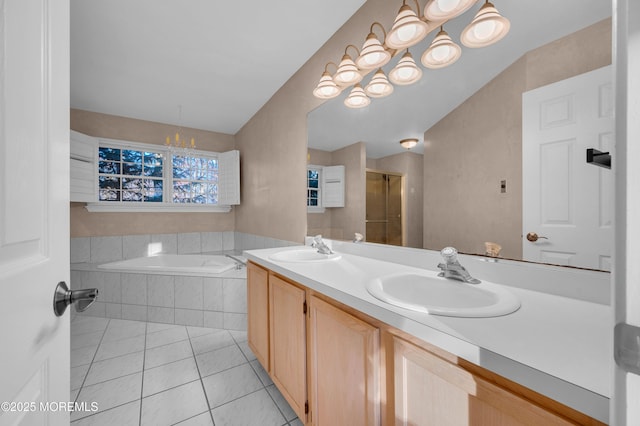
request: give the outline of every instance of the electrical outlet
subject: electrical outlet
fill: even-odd
[[[501,180],[500,183],[500,192],[502,193],[506,193],[506,180]]]

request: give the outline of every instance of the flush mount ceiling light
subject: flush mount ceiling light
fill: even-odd
[[[461,57],[461,49],[441,26],[445,23],[459,16],[476,4],[479,0],[426,0],[423,17],[418,15],[422,9],[418,0],[414,0],[416,12],[404,0],[390,30],[386,33],[384,27],[377,21],[371,24],[369,33],[360,52],[355,45],[348,45],[335,74],[331,76],[327,70],[328,63],[320,80],[313,92],[314,96],[321,99],[332,99],[348,86],[355,86],[344,102],[348,107],[357,108],[369,105],[371,98],[383,97],[393,93],[393,87],[389,81],[398,85],[409,85],[419,80],[424,72],[417,65],[407,48],[420,42],[430,32],[441,27],[428,49],[421,55],[421,63],[427,68],[434,69],[443,68],[456,62]],[[501,16],[493,4],[486,0],[472,21],[464,30],[461,36],[462,45],[473,48],[488,46],[503,38],[511,28],[509,20]],[[395,67],[388,72],[388,80],[381,68],[393,57],[405,50]],[[363,89],[359,84],[366,75],[376,69],[370,82]],[[381,41],[374,31],[374,26],[380,26],[385,38]],[[349,46],[357,51],[356,61],[348,53]]]
[[[359,83],[356,83],[354,87],[348,96],[344,101],[345,105],[350,108],[361,108],[365,107],[369,105],[371,101],[364,91]]]
[[[409,138],[401,140],[399,142],[402,147],[408,150],[412,149],[414,147],[418,144],[418,139],[414,138]]]
[[[422,75],[422,70],[418,68],[409,50],[407,50],[398,63],[389,73],[389,78],[394,84],[401,85],[409,85],[419,80]]]
[[[474,5],[478,0],[429,0],[425,6],[424,15],[427,20],[437,22],[448,21],[462,14]]]
[[[425,67],[433,69],[443,68],[456,62],[461,57],[461,48],[451,38],[446,31],[445,32],[441,26],[441,29],[432,42],[430,46],[423,54],[421,58],[421,62]]]
[[[349,86],[358,83],[362,80],[362,76],[359,71],[358,68],[352,58],[347,52],[348,48],[353,47],[358,53],[358,57],[360,53],[356,47],[350,44],[345,48],[345,52],[341,61],[339,65],[336,73],[333,77],[333,80],[339,85],[345,86]]]
[[[331,99],[337,96],[341,93],[342,89],[335,83],[330,73],[328,72],[327,67],[331,64],[337,67],[333,62],[329,62],[325,67],[325,69],[318,84],[313,92],[314,96],[321,99]]]
[[[487,0],[477,13],[472,21],[463,31],[461,35],[461,43],[467,47],[474,48],[485,47],[495,43],[503,38],[508,32],[510,28],[510,21],[502,16],[497,10],[493,4]]]
[[[371,26],[369,35],[368,35],[359,55],[355,62],[358,68],[362,70],[369,70],[381,67],[388,63],[391,58],[391,53],[385,49],[383,45],[373,31],[374,26],[377,24],[382,30],[386,40],[386,32],[380,23],[374,22]]]
[[[419,18],[417,14],[406,4],[406,0],[403,0],[403,4],[401,7],[392,27],[387,36],[385,42],[387,46],[393,49],[401,50],[412,46],[420,42],[427,35],[429,28],[428,24]],[[416,5],[419,12],[420,9],[419,4],[416,0]]]
[[[379,98],[384,97],[389,95],[393,92],[394,88],[389,82],[386,76],[381,68],[379,68],[365,88],[365,91],[368,96],[375,98]]]

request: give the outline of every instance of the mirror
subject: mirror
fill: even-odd
[[[309,164],[346,166],[346,203],[344,208],[308,214],[308,233],[340,239],[352,239],[355,232],[366,234],[366,170],[403,175],[403,245],[438,250],[447,245],[456,246],[460,252],[485,255],[487,241],[501,246],[499,257],[608,270],[608,255],[596,254],[596,260],[583,261],[565,251],[552,249],[559,238],[547,236],[547,228],[523,228],[523,217],[543,207],[531,205],[523,191],[523,173],[528,173],[530,159],[523,156],[523,94],[606,66],[611,64],[611,2],[597,0],[569,0],[561,2],[546,0],[528,0],[517,2],[494,2],[500,13],[511,21],[510,33],[495,45],[478,49],[462,48],[462,57],[451,66],[436,70],[422,68],[423,78],[410,86],[395,86],[391,96],[373,100],[367,108],[350,110],[342,103],[349,89],[334,99],[327,101],[308,115]],[[602,219],[602,206],[613,191],[612,171],[588,165],[587,172],[595,176],[601,204],[586,206],[574,196],[567,204],[572,213],[590,210]],[[481,5],[479,1],[472,9],[445,25],[445,29],[459,44],[459,35]],[[417,63],[434,36],[433,31],[419,44],[409,49]],[[563,156],[558,150],[547,163],[541,163],[540,168],[552,176]],[[613,143],[601,134],[590,142],[596,150]],[[399,140],[416,137],[420,144],[408,151],[400,146]],[[543,254],[533,259],[525,253],[526,243],[538,247]],[[576,153],[575,167],[584,167],[584,149]],[[525,238],[528,231],[539,234],[539,241],[531,242]],[[395,58],[383,68],[387,75],[397,62]],[[600,223],[607,231],[613,239],[610,223]],[[549,187],[562,187],[562,182],[546,182]],[[558,195],[556,202],[571,198]],[[585,184],[573,181],[571,188]],[[369,74],[363,80],[363,86],[370,80]],[[562,113],[559,107],[548,112]],[[607,94],[599,91],[601,100]],[[604,241],[601,234],[595,241]]]

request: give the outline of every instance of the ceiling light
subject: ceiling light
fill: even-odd
[[[336,84],[327,69],[330,64],[336,65],[332,62],[329,62],[325,67],[325,69],[317,86],[313,91],[314,96],[321,99],[330,99],[335,97],[339,95],[342,89]]]
[[[381,68],[376,71],[376,72],[370,81],[365,88],[365,91],[368,96],[375,98],[379,98],[384,97],[389,95],[393,92],[394,88],[389,82],[386,76]]]
[[[359,56],[359,52],[356,47],[352,45],[348,45],[345,49],[345,53],[339,65],[336,73],[333,77],[333,79],[336,83],[340,85],[347,86],[355,84],[362,80],[362,76],[359,71],[355,63],[351,57],[347,52],[348,48],[352,47],[358,51]]]
[[[421,61],[425,67],[433,69],[443,68],[456,62],[461,57],[461,49],[442,28],[441,30],[436,36],[427,50],[422,54]]]
[[[175,151],[179,149],[185,152],[185,154],[188,154],[188,151],[196,148],[195,140],[192,136],[188,145],[187,141],[181,133],[182,131],[181,122],[182,124],[182,107],[180,104],[178,107],[178,128],[175,134],[175,139],[172,143],[171,137],[166,135],[165,146],[171,149],[169,150]]]
[[[412,9],[403,1],[402,5],[391,29],[386,38],[385,42],[387,46],[393,49],[401,50],[412,46],[420,42],[427,35],[429,27],[426,22],[422,21]],[[419,6],[416,0],[416,4],[419,11]]]
[[[472,21],[463,31],[461,35],[461,41],[463,45],[471,48],[486,47],[502,39],[508,32],[510,28],[510,21],[502,16],[500,14],[492,3],[487,0],[486,2],[477,13]]]
[[[418,68],[411,54],[407,49],[406,53],[402,57],[396,66],[389,72],[389,78],[394,84],[403,85],[409,85],[419,80],[422,75],[422,70]]]
[[[371,26],[369,35],[368,35],[359,55],[355,62],[358,67],[363,70],[369,70],[381,67],[388,63],[391,58],[391,53],[386,50],[376,35],[373,31],[373,28],[376,24],[381,27],[386,39],[386,33],[383,26],[377,22],[374,22]]]
[[[368,96],[367,96],[359,83],[357,83],[351,91],[347,98],[344,100],[344,104],[350,108],[360,108],[368,106],[371,102]]]
[[[401,140],[399,142],[402,147],[408,150],[412,149],[414,147],[418,144],[418,139],[414,138],[409,138]]]
[[[478,0],[429,0],[425,7],[424,14],[426,19],[430,21],[439,22],[450,20],[462,14],[474,5]]]

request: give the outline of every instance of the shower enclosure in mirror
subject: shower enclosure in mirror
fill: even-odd
[[[403,202],[402,185],[403,177],[397,174],[378,171],[366,170],[366,241],[371,242],[403,246]]]

